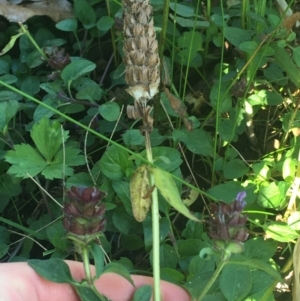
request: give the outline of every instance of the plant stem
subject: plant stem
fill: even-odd
[[[39,52],[42,56],[43,58],[48,59],[46,55],[38,45],[32,37],[29,32],[26,26],[24,26],[20,21],[19,24],[21,31],[22,32],[24,33],[34,46]]]
[[[154,301],[161,301],[160,286],[160,244],[159,221],[159,213],[158,194],[156,186],[151,194],[152,204],[152,236],[153,242],[152,240],[153,267],[154,289]],[[149,131],[145,131],[145,145],[146,149],[147,159],[150,163],[153,163],[152,151],[151,146]],[[150,187],[153,187],[155,185],[153,176],[150,171],[149,181],[150,183]]]
[[[85,273],[88,284],[91,285],[93,284],[93,281],[90,268],[89,255],[88,246],[84,246],[80,248],[82,260],[83,260],[84,268]]]
[[[223,268],[227,262],[226,260],[222,260],[215,271],[213,275],[198,298],[197,301],[201,301],[204,298],[211,287],[216,280]]]

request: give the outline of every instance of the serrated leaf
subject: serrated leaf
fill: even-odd
[[[140,222],[144,221],[150,208],[151,202],[151,188],[149,184],[149,169],[147,165],[142,165],[137,168],[132,177],[130,181],[130,189],[131,201],[133,210],[133,214],[136,220]]]
[[[52,122],[47,118],[42,118],[39,122],[34,125],[31,131],[31,136],[36,146],[41,153],[47,161],[51,161],[57,152],[59,148],[66,139],[66,134],[61,130],[60,123],[56,121]],[[63,132],[64,136],[62,137]]]
[[[192,220],[200,222],[200,220],[193,215],[192,215],[188,209],[184,204],[179,194],[178,189],[170,173],[167,172],[163,170],[156,168],[151,168],[151,172],[154,178],[154,185],[158,188],[160,192],[167,202],[179,212],[188,218]]]
[[[36,175],[46,168],[47,163],[40,155],[40,154],[29,145],[25,144],[15,145],[15,149],[7,152],[5,156],[5,161],[10,163],[13,165],[9,168],[8,173],[17,177],[29,178],[28,174],[32,177]]]

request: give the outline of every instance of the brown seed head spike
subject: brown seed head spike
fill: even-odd
[[[129,87],[128,87],[127,91],[135,100],[145,102],[142,106],[146,108],[148,100],[152,98],[157,93],[160,82],[160,74],[159,70],[160,66],[160,62],[158,54],[158,47],[153,23],[152,8],[148,1],[140,0],[123,0],[124,16],[124,51],[125,79]]]

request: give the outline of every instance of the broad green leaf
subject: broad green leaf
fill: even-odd
[[[149,301],[151,300],[152,292],[152,286],[150,285],[144,285],[140,287],[135,291],[132,301]]]
[[[45,118],[49,119],[50,118],[55,114],[53,111],[54,110],[49,109],[42,105],[38,105],[35,111],[34,112],[33,119],[35,122],[39,122],[41,119]],[[58,105],[59,105],[56,97],[54,97],[51,95],[47,95],[42,102],[43,103],[55,109],[57,109]]]
[[[4,257],[7,252],[8,252],[9,248],[9,247],[6,243],[0,242],[0,258]]]
[[[50,224],[46,229],[46,234],[49,241],[53,246],[61,251],[69,252],[68,251],[68,242],[66,239],[62,239],[66,233],[66,231],[63,226],[61,222],[59,220],[54,223]]]
[[[180,257],[194,256],[198,255],[201,249],[207,246],[208,245],[201,240],[199,239],[187,239],[185,240],[179,240],[177,241],[178,245],[178,252],[180,255]]]
[[[201,223],[196,222],[192,220],[188,220],[186,224],[186,226],[182,233],[182,237],[183,236],[188,239],[188,238],[197,239],[201,239],[203,234],[203,224]],[[200,219],[202,219],[201,218],[200,214],[195,214],[196,217]]]
[[[277,249],[278,244],[276,241],[270,240],[266,240],[261,237],[258,237],[248,240],[244,243],[244,249],[243,256],[244,256],[249,259],[256,259],[262,261],[268,262],[270,258],[274,255]]]
[[[29,145],[25,144],[15,145],[15,149],[7,152],[5,156],[5,161],[10,163],[13,165],[9,168],[8,173],[17,177],[28,178],[29,176],[33,177],[44,170],[47,166],[47,162],[40,156],[40,154]]]
[[[244,42],[243,42],[237,47],[241,50],[249,54],[255,53],[254,52],[258,47],[258,43],[255,41],[246,41]]]
[[[284,161],[282,168],[282,176],[285,181],[290,183],[294,180],[296,172],[296,163],[298,163],[291,158],[286,158]]]
[[[112,220],[113,224],[118,230],[120,232],[123,234],[127,235],[129,234],[131,229],[136,228],[140,227],[139,226],[138,222],[136,220],[120,207],[115,209],[113,214],[112,216]]]
[[[103,16],[103,18],[102,16],[98,22],[97,21],[97,26],[98,30],[105,32],[106,32],[113,26],[115,21],[114,20],[114,19],[109,16]]]
[[[1,90],[0,93],[0,102],[5,101],[10,101],[15,100],[17,101],[22,99],[23,97],[23,96],[15,92],[8,90]]]
[[[56,26],[59,30],[70,32],[76,32],[77,28],[77,19],[66,19],[56,23],[55,27]]]
[[[89,78],[85,77],[81,77],[76,80],[72,82],[72,84],[78,92],[76,95],[76,98],[79,99],[87,100],[93,103],[95,103],[101,99],[102,95],[102,90],[96,82]]]
[[[19,108],[19,102],[15,100],[9,100],[11,101],[6,101],[0,102],[0,132],[3,132],[7,127],[10,120],[14,117],[17,112]]]
[[[133,280],[132,279],[127,269],[122,265],[115,262],[111,262],[107,264],[104,269],[104,273],[115,273],[126,279],[130,283],[134,286]]]
[[[268,237],[280,242],[289,242],[294,240],[298,237],[298,233],[290,226],[286,223],[277,221],[273,221],[271,222],[266,223],[265,228],[265,232]]]
[[[218,107],[219,109],[219,113],[224,113],[229,111],[232,107],[232,101],[231,96],[229,93],[225,94],[227,90],[227,88],[225,84],[221,84],[220,88],[219,86],[219,82],[216,82],[212,87],[211,91],[209,96],[212,107],[216,110]]]
[[[90,251],[93,256],[95,268],[96,270],[96,278],[98,279],[103,271],[104,267],[104,261],[105,259],[103,251],[101,246],[95,243],[93,243],[90,248]]]
[[[293,58],[297,66],[300,67],[300,46],[299,46],[295,48],[293,48]]]
[[[39,66],[45,62],[42,60],[42,56],[40,52],[39,51],[35,49],[26,56],[26,62],[29,68],[35,68]]]
[[[245,175],[249,171],[249,167],[240,159],[233,159],[228,162],[225,162],[223,171],[225,179],[232,179],[239,178]]]
[[[110,121],[115,121],[118,119],[120,112],[120,108],[118,104],[114,102],[108,102],[99,106],[98,111],[99,113],[105,120]]]
[[[227,40],[232,44],[237,47],[243,42],[248,41],[252,41],[252,37],[253,33],[252,31],[239,28],[235,27],[224,27],[224,35]]]
[[[300,71],[293,61],[290,55],[286,50],[285,48],[281,48],[276,45],[272,45],[272,49],[273,48],[275,53],[274,54],[275,61],[281,68],[283,70],[288,74],[288,76],[293,83],[297,86],[299,86],[300,82]]]
[[[132,159],[131,161],[129,155],[126,151],[115,146],[110,146],[102,157],[99,162],[99,167],[101,172],[107,177],[112,180],[121,180],[126,177],[127,174],[132,172],[133,166]]]
[[[126,145],[129,146],[144,145],[145,141],[145,137],[141,134],[140,130],[136,129],[128,129],[123,135],[123,140]],[[152,143],[151,144],[152,146]]]
[[[145,247],[147,251],[151,249],[153,241],[152,221],[152,218],[149,214],[143,222],[144,240]],[[165,217],[161,217],[159,223],[159,228],[160,240],[162,243],[167,236],[170,230],[170,221]]]
[[[1,76],[0,75],[0,80],[8,84],[12,84],[18,81],[18,78],[15,76],[11,74],[5,74]]]
[[[175,269],[167,268],[163,268],[160,270],[161,274],[161,279],[169,282],[178,283],[183,283],[185,279],[185,275],[181,272]]]
[[[130,191],[130,184],[127,182],[129,181],[113,181],[112,184],[112,186],[118,197],[122,202],[126,210],[126,212],[130,214],[131,215],[133,215],[131,202]]]
[[[59,283],[69,283],[74,284],[75,282],[72,277],[68,266],[62,259],[54,258],[53,259],[43,260],[29,260],[28,262],[29,266],[35,270],[39,275],[48,280],[52,282]]]
[[[295,211],[293,212],[292,212],[290,216],[288,218],[288,225],[294,230],[298,230],[299,232],[300,228],[300,213],[299,211]]]
[[[178,3],[170,3],[169,6],[176,14],[181,16],[184,17],[193,17],[195,14],[194,7],[180,4]]]
[[[68,81],[73,81],[81,76],[82,76],[92,71],[96,68],[96,64],[88,60],[84,59],[74,59],[76,60],[72,60],[72,62],[65,67],[61,73],[61,77],[67,85]]]
[[[51,161],[55,155],[62,144],[67,138],[67,134],[61,128],[60,123],[56,121],[52,122],[47,118],[43,118],[37,123],[33,127],[31,131],[31,136],[36,146],[41,153],[47,161]]]
[[[138,222],[142,222],[146,217],[150,208],[151,202],[151,195],[152,191],[149,182],[149,169],[147,165],[140,165],[135,171],[133,175],[130,180],[130,193],[133,212],[134,217]]]
[[[87,29],[89,29],[95,26],[96,21],[96,17],[95,10],[86,0],[75,0],[74,3],[74,8],[75,14],[79,20],[83,23],[83,26]]]
[[[175,269],[177,265],[178,259],[177,255],[173,246],[164,243],[160,245],[160,250],[159,255],[160,253],[160,268],[170,268]],[[153,254],[153,248],[150,253],[150,262],[153,267],[153,257],[152,252]]]
[[[135,251],[144,248],[144,244],[143,240],[140,235],[134,234],[129,234],[127,235],[122,235],[120,243],[120,247],[126,251]]]
[[[32,95],[33,95],[37,94],[40,90],[40,81],[38,77],[34,76],[26,76],[26,78],[22,81],[20,89],[27,94]]]
[[[99,297],[91,287],[81,286],[77,286],[79,285],[75,286],[76,291],[80,299],[80,301],[100,301],[98,300],[105,301],[109,301],[103,295],[101,300]]]
[[[194,129],[194,130],[190,132],[184,129],[185,130],[181,130],[182,133],[179,138],[179,141],[183,142],[192,153],[200,155],[208,156],[213,155],[213,141],[211,136],[208,132],[201,129]]]
[[[257,203],[261,206],[265,208],[270,208],[279,210],[285,206],[287,201],[286,200],[286,194],[290,186],[290,184],[282,181],[278,182],[272,182],[270,183],[266,182],[260,187],[257,199]]]
[[[200,220],[193,215],[192,215],[188,209],[184,204],[179,194],[178,189],[170,173],[167,172],[161,169],[155,168],[151,168],[151,172],[154,178],[154,183],[155,185],[158,189],[167,202],[179,212],[188,218],[192,220],[200,222]]]
[[[247,296],[251,289],[252,285],[252,279],[250,269],[248,266],[243,266],[235,264],[231,264],[225,266],[220,277],[220,288],[222,292],[228,301],[242,301]]]
[[[0,55],[2,55],[6,53],[10,50],[11,50],[15,43],[18,38],[24,34],[23,32],[21,33],[20,33],[11,37],[10,36],[10,40],[8,44],[4,47],[0,53]]]
[[[208,28],[210,24],[208,21],[197,21],[185,18],[179,17],[180,16],[175,16],[172,14],[170,14],[170,18],[177,21],[175,22],[177,23],[183,27],[192,28],[196,27],[197,28]]]
[[[0,72],[1,76],[3,74],[7,74],[9,73],[10,65],[8,61],[4,59],[0,59]]]

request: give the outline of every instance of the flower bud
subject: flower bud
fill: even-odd
[[[99,190],[95,187],[78,187],[72,186],[71,189],[66,191],[67,198],[69,199],[69,202],[65,203],[63,209],[64,213],[63,226],[67,231],[69,236],[76,236],[77,238],[81,238],[85,241],[88,241],[93,238],[98,234],[104,231],[106,222],[104,215],[105,215],[105,207],[104,203],[101,203],[102,199],[106,196],[106,193]]]

